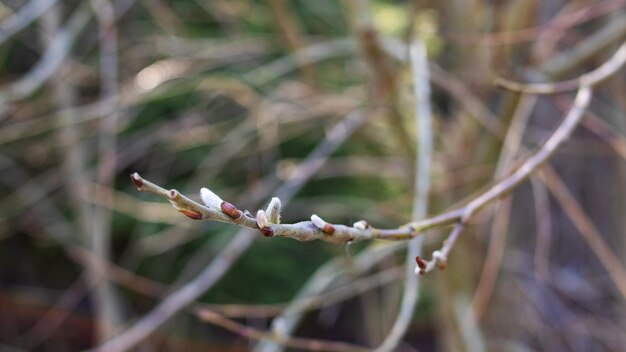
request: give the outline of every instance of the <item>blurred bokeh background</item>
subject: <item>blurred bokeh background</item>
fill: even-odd
[[[178,213],[163,199],[136,191],[128,177],[131,172],[196,198],[200,188],[207,186],[242,209],[257,210],[276,194],[284,201],[283,222],[307,220],[312,212],[331,222],[349,224],[364,218],[377,227],[395,227],[410,221],[416,148],[411,73],[403,57],[405,44],[418,38],[425,43],[430,61],[435,146],[429,214],[434,215],[462,204],[511,169],[549,136],[570,106],[574,95],[529,96],[502,90],[492,84],[495,77],[544,82],[573,78],[602,65],[626,38],[626,0],[399,1],[329,0],[6,0],[0,2],[0,350],[75,351],[97,346],[147,316],[171,294],[200,281],[203,293],[175,313],[134,348],[141,351],[276,350],[276,345],[258,343],[243,326],[262,331],[288,326],[292,336],[372,347],[381,344],[396,318],[403,287],[404,247],[386,242],[356,243],[347,246],[264,237],[227,224],[194,221]],[[626,341],[626,276],[626,76],[623,71],[600,85],[584,121],[567,144],[536,176],[515,190],[510,198],[485,209],[465,230],[444,271],[431,273],[420,280],[420,297],[409,328],[397,351],[621,351]],[[425,254],[437,249],[449,229],[427,231]],[[240,324],[233,330],[199,313],[205,310]],[[503,148],[505,138],[515,147]]]

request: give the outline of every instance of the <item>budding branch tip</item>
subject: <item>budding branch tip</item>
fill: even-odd
[[[143,180],[137,172],[136,172],[130,175],[130,177],[132,182],[139,192],[140,191],[141,191],[144,184]]]
[[[419,256],[416,256],[415,261],[416,259],[416,264],[415,273],[418,274],[423,275],[426,273],[426,269],[428,265],[428,262]]]

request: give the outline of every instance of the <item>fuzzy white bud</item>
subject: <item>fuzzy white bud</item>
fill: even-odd
[[[330,235],[334,234],[335,230],[334,226],[320,218],[320,217],[314,214],[311,216],[311,220],[314,225],[315,226],[320,230],[327,235]]]
[[[311,216],[311,220],[314,225],[319,229],[323,229],[327,222],[325,221],[317,215],[315,214],[314,214]]]
[[[261,229],[268,227],[269,227],[270,223],[269,223],[266,215],[264,211],[262,210],[258,210],[256,217],[258,227]]]
[[[353,225],[354,228],[360,230],[365,230],[369,228],[369,224],[364,220],[362,220],[355,222]]]
[[[216,208],[220,208],[221,204],[223,201],[219,196],[210,190],[206,188],[201,188],[200,192],[200,196],[203,202],[206,206]]]
[[[265,212],[269,222],[273,224],[280,224],[281,216],[281,202],[279,198],[275,197],[273,197],[270,202]]]
[[[444,263],[448,260],[447,259],[442,252],[437,250],[438,251],[434,251],[432,255],[433,259],[434,259],[439,263]]]

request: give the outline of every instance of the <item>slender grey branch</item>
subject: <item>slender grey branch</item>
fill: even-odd
[[[337,257],[320,267],[316,271],[308,280],[281,314],[272,321],[271,329],[274,334],[285,337],[293,333],[304,316],[304,312],[314,308],[314,301],[309,298],[319,296],[332,285],[336,285],[371,270],[381,261],[399,251],[403,246],[399,243],[393,243],[384,246],[376,245],[370,245],[356,256],[353,260],[349,262],[343,257]],[[254,351],[263,352],[273,352],[281,350],[279,345],[265,341],[263,341],[255,347]],[[333,301],[328,299],[326,302]]]
[[[108,102],[112,105],[110,114],[100,119],[98,148],[99,160],[96,179],[99,185],[110,189],[114,182],[116,165],[117,127],[118,115],[116,107],[118,102],[115,98],[118,94],[118,53],[116,19],[114,7],[109,0],[91,0],[91,5],[98,23],[99,38],[101,102]],[[122,315],[115,288],[101,273],[100,262],[90,262],[90,274],[96,283],[93,293],[97,322],[97,341],[104,341],[113,335],[113,327],[118,325],[122,320]],[[94,206],[91,224],[92,228],[90,239],[90,245],[94,255],[106,261],[110,261],[111,223],[112,213],[110,209],[100,206]],[[106,192],[98,192],[95,197],[103,204],[107,196]]]
[[[5,19],[0,24],[0,46],[8,39],[28,26],[38,18],[40,17],[58,1],[56,0],[31,0],[12,15]]]
[[[377,239],[394,240],[407,240],[428,229],[455,224],[455,228],[440,251],[435,251],[432,258],[422,272],[430,272],[436,267],[444,268],[448,253],[454,245],[464,226],[475,213],[491,202],[509,193],[525,180],[538,168],[553,155],[560,146],[567,140],[582,117],[590,102],[592,94],[591,87],[581,87],[574,103],[563,122],[541,148],[528,158],[518,169],[460,209],[447,212],[434,217],[409,223],[394,229],[377,229],[364,222],[357,222],[353,227],[327,223],[322,227],[311,221],[305,221],[293,224],[268,224],[272,236],[287,237],[302,241],[319,240],[339,244],[353,241]],[[139,190],[153,193],[167,198],[175,208],[188,217],[198,220],[211,220],[231,223],[254,229],[259,229],[256,219],[249,215],[244,214],[238,218],[234,219],[215,206],[211,207],[202,205],[182,195],[177,190],[167,190],[142,178],[136,173],[130,177]]]
[[[563,121],[542,147],[527,159],[517,170],[484,193],[470,202],[464,207],[461,215],[458,219],[452,232],[444,242],[444,244],[440,250],[433,252],[432,258],[424,269],[424,272],[430,272],[436,267],[444,268],[446,264],[448,255],[466,224],[476,212],[491,202],[507,194],[528,178],[537,169],[550,158],[563,143],[568,140],[571,134],[580,121],[591,100],[592,94],[591,88],[587,87],[581,87],[578,92],[576,98],[572,107]]]
[[[420,40],[416,40],[410,47],[410,59],[413,77],[416,129],[416,134],[418,142],[415,178],[415,189],[412,216],[413,220],[424,218],[427,214],[430,185],[430,177],[432,165],[433,142],[430,99],[429,72],[426,49]],[[415,260],[421,253],[423,242],[423,237],[417,237],[409,241],[406,259],[405,286],[401,303],[397,317],[389,333],[376,351],[394,351],[405,334],[413,315],[418,297],[419,277],[413,274],[415,266]]]
[[[233,332],[239,335],[250,339],[268,341],[286,347],[295,348],[299,350],[322,351],[360,352],[365,351],[369,351],[369,349],[364,347],[342,342],[327,341],[321,340],[276,335],[271,332],[259,330],[239,323],[207,309],[197,310],[198,317],[203,320]]]
[[[582,75],[575,79],[558,82],[530,84],[517,82],[501,78],[495,79],[495,84],[499,85],[510,90],[534,94],[552,94],[575,90],[582,86],[587,86],[592,87],[612,76],[617,71],[623,67],[626,62],[626,42],[624,42],[609,60],[605,61],[602,65],[592,71]]]
[[[38,89],[55,73],[66,58],[69,53],[72,46],[87,24],[93,13],[86,4],[82,4],[75,11],[68,21],[67,25],[53,38],[42,57],[34,67],[22,78],[6,87],[0,95],[0,103],[4,103],[21,99],[28,96]]]
[[[582,63],[588,60],[598,53],[605,50],[614,43],[618,43],[623,40],[626,33],[626,14],[623,12],[609,18],[609,23],[594,33],[583,40],[572,48],[550,59],[541,65],[539,71],[550,77],[558,77],[571,70]]]

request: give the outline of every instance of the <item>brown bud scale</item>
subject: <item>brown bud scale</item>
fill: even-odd
[[[328,235],[333,235],[335,231],[335,227],[329,224],[325,224],[327,225],[324,225],[322,229],[321,229],[323,233],[327,234]]]
[[[222,202],[220,206],[223,213],[227,215],[233,219],[238,219],[242,216],[242,212],[239,210],[232,204],[228,202],[224,201],[225,202]]]
[[[415,261],[416,259],[416,263],[419,268],[419,269],[424,270],[426,269],[427,265],[428,264],[426,260],[425,260],[419,256],[416,256]]]
[[[136,172],[130,175],[130,177],[132,182],[140,192],[143,186],[143,181]]]
[[[274,236],[274,232],[272,228],[270,227],[259,228],[261,234],[266,237],[272,237]]]
[[[181,210],[177,210],[181,213],[192,219],[197,220],[203,219],[202,218],[202,214],[196,211],[185,209],[179,209]]]

